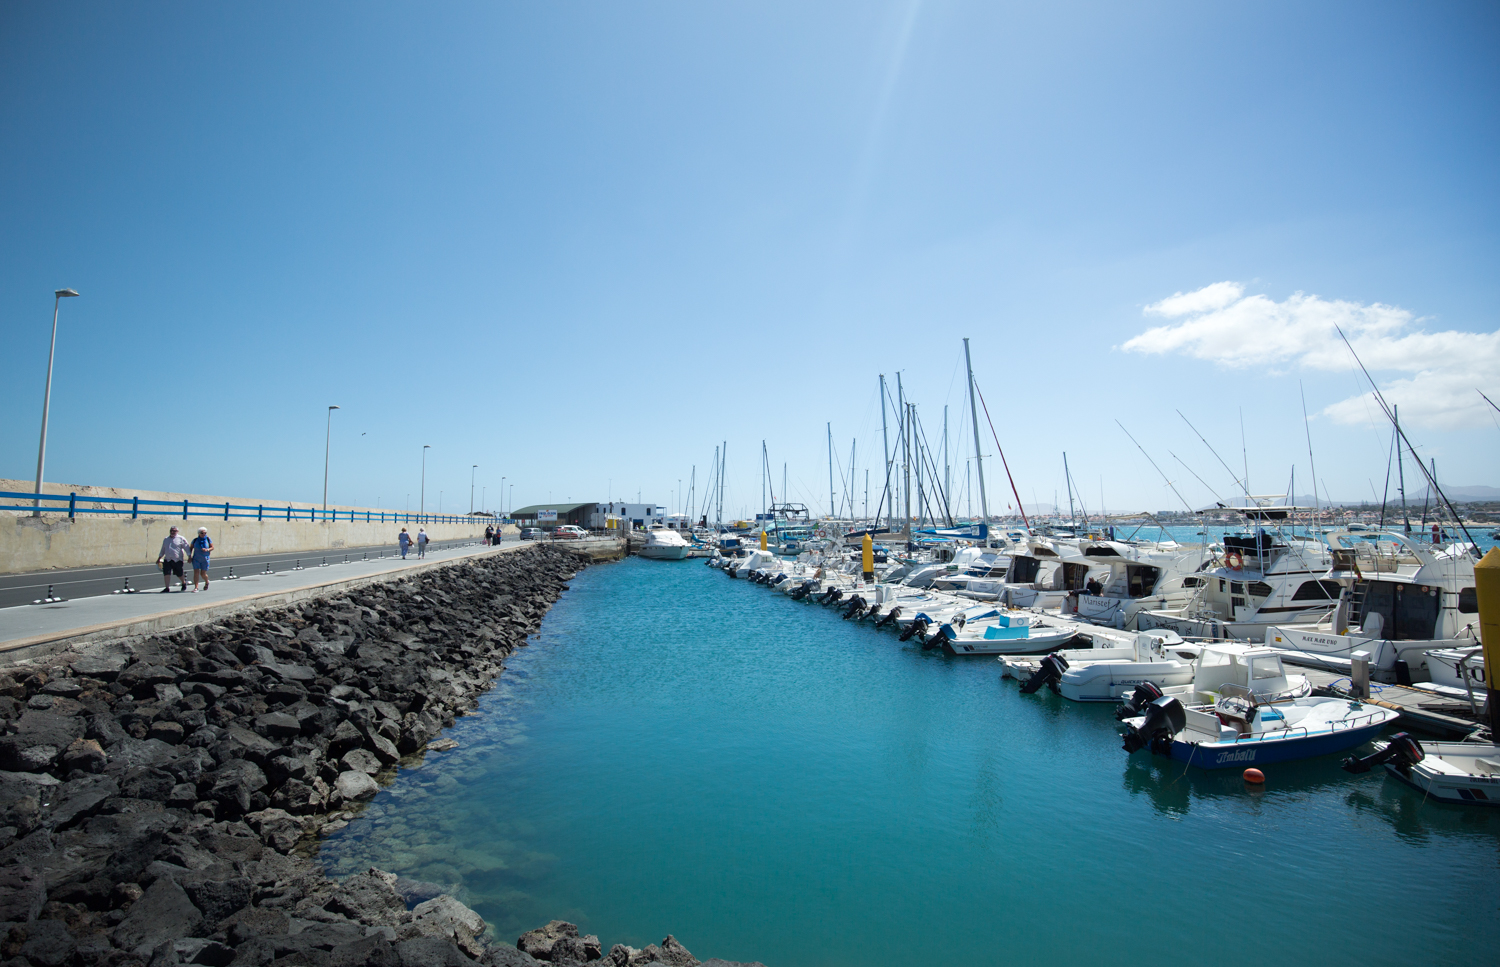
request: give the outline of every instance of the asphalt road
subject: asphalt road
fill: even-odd
[[[46,571],[0,576],[0,607],[27,605],[46,596],[50,586],[54,596],[71,599],[111,593],[126,586],[147,591],[159,591],[162,586],[161,572],[152,562],[141,564]],[[233,571],[242,575],[262,572],[267,566],[276,571],[288,570],[300,564],[306,568],[317,567],[326,561],[330,565],[349,559],[375,558],[383,553],[387,557],[400,556],[394,545],[386,544],[329,551],[299,552],[236,557],[212,555],[211,580],[222,580]],[[470,541],[434,541],[429,546],[429,551],[475,543]],[[185,564],[184,573],[191,585],[191,567]],[[409,555],[415,557],[414,548]]]

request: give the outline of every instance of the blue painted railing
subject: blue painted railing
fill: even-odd
[[[322,509],[318,507],[275,504],[241,505],[228,502],[216,503],[102,497],[72,493],[65,495],[0,491],[0,510],[17,511],[34,511],[39,500],[43,514],[65,514],[70,520],[82,515],[140,518],[143,514],[148,517],[241,519],[319,522],[448,524],[497,522],[498,518],[480,516],[417,514],[391,511]]]

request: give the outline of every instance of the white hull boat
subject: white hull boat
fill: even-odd
[[[1388,741],[1375,743],[1377,751],[1362,759],[1352,757],[1343,763],[1344,770],[1357,774],[1369,771],[1373,766],[1383,764],[1389,775],[1423,793],[1424,798],[1454,804],[1500,806],[1500,745],[1472,742],[1422,742],[1406,733],[1396,733]]]

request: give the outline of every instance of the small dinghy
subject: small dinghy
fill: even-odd
[[[1217,702],[1212,705],[1184,706],[1175,696],[1165,695],[1143,706],[1141,715],[1124,718],[1124,749],[1130,753],[1143,749],[1204,769],[1237,768],[1301,759],[1345,751],[1371,740],[1400,714],[1394,710],[1340,698],[1306,697],[1262,705],[1250,689],[1225,684]]]
[[[1383,764],[1389,775],[1421,792],[1428,798],[1445,803],[1500,806],[1500,745],[1472,742],[1421,742],[1415,737],[1403,732],[1394,735],[1387,741],[1374,743],[1377,751],[1363,758],[1351,757],[1344,761],[1343,769],[1354,774],[1366,773],[1375,766]]]

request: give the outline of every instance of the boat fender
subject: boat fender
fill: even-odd
[[[1154,683],[1147,681],[1137,685],[1130,696],[1125,699],[1115,712],[1117,720],[1138,716],[1148,704],[1162,697],[1164,693]]]
[[[1265,783],[1265,778],[1264,774],[1261,770],[1254,768],[1246,768],[1243,773],[1243,779],[1248,784],[1257,785],[1261,785]]]
[[[1129,726],[1123,741],[1123,747],[1129,754],[1148,746],[1153,754],[1170,756],[1173,737],[1185,728],[1186,722],[1185,710],[1176,697],[1164,696],[1153,701],[1145,707],[1141,726]]]
[[[1392,735],[1385,748],[1365,757],[1350,757],[1345,759],[1342,764],[1344,771],[1354,774],[1362,774],[1368,772],[1375,766],[1388,763],[1404,775],[1409,775],[1411,766],[1423,760],[1425,754],[1418,739],[1405,732]]]
[[[1045,685],[1055,693],[1059,692],[1057,683],[1069,666],[1067,660],[1058,654],[1047,654],[1041,660],[1038,668],[1020,688],[1021,694],[1033,694],[1038,691]]]

